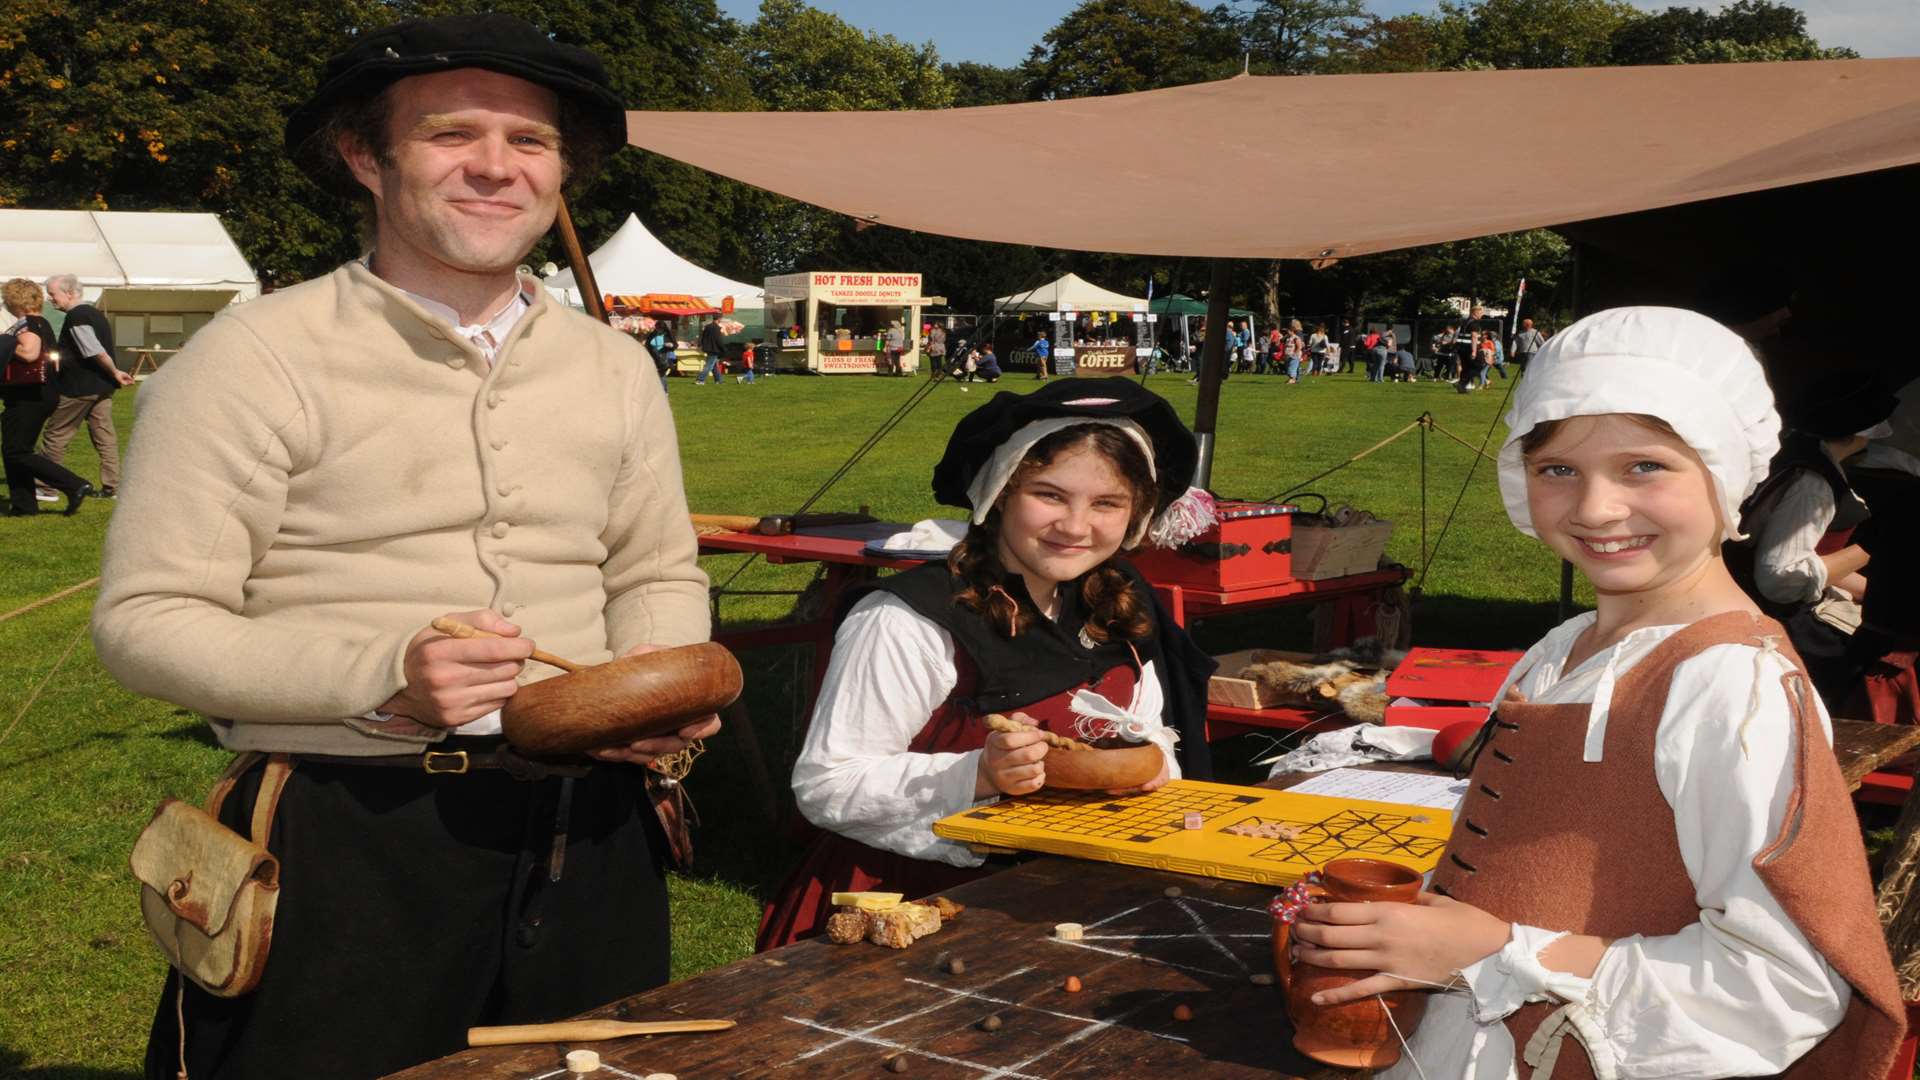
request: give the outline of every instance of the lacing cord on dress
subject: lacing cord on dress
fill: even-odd
[[[1530,1038],[1523,1052],[1523,1061],[1534,1069],[1535,1080],[1550,1080],[1566,1038],[1570,1035],[1585,1047],[1596,1080],[1617,1080],[1617,1067],[1611,1045],[1607,1043],[1597,1023],[1582,1003],[1567,1003],[1552,1012]]]
[[[1748,757],[1747,731],[1751,724],[1759,715],[1763,705],[1761,694],[1763,684],[1767,682],[1766,662],[1767,656],[1781,657],[1777,635],[1764,635],[1759,637],[1760,644],[1754,654],[1754,672],[1746,711],[1737,731],[1743,757]]]

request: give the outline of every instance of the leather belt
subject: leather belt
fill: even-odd
[[[502,743],[481,748],[445,750],[429,750],[421,754],[362,756],[301,753],[292,755],[298,762],[342,766],[413,769],[432,775],[463,775],[475,770],[499,770],[518,780],[532,782],[554,777],[577,778],[585,776],[594,764],[589,761],[546,761],[524,757]]]

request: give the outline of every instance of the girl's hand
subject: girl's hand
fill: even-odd
[[[976,784],[976,799],[996,794],[1019,795],[1031,793],[1044,785],[1044,758],[1049,748],[1043,731],[1036,727],[1016,732],[993,732],[988,735],[979,763]],[[1011,718],[1031,725],[1031,719],[1016,711]]]
[[[1512,935],[1510,925],[1480,909],[1434,893],[1421,892],[1416,903],[1317,903],[1307,906],[1293,927],[1294,955],[1303,963],[1339,970],[1369,970],[1377,973],[1346,986],[1315,993],[1313,1003],[1323,1005],[1339,1004],[1394,990],[1435,988],[1451,982],[1459,971],[1503,949]]]

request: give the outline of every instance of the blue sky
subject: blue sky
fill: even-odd
[[[1074,0],[886,0],[810,0],[817,7],[834,12],[855,26],[915,42],[933,41],[943,59],[1009,65],[1023,59],[1029,48],[1078,3]],[[1848,45],[1867,57],[1920,56],[1920,0],[1804,0],[1794,5],[1808,13],[1810,31],[1826,45]],[[1371,9],[1382,15],[1433,9],[1432,0],[1372,0]],[[721,8],[737,19],[751,20],[759,8],[758,0],[719,0]],[[1634,0],[1640,7],[1658,9],[1674,4],[1720,8],[1725,0]]]

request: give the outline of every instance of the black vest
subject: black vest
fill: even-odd
[[[58,382],[61,395],[72,397],[84,397],[112,393],[119,385],[108,376],[97,360],[84,354],[72,332],[78,326],[89,327],[110,358],[116,358],[112,333],[107,317],[91,304],[81,303],[68,311],[58,342],[61,359]]]

